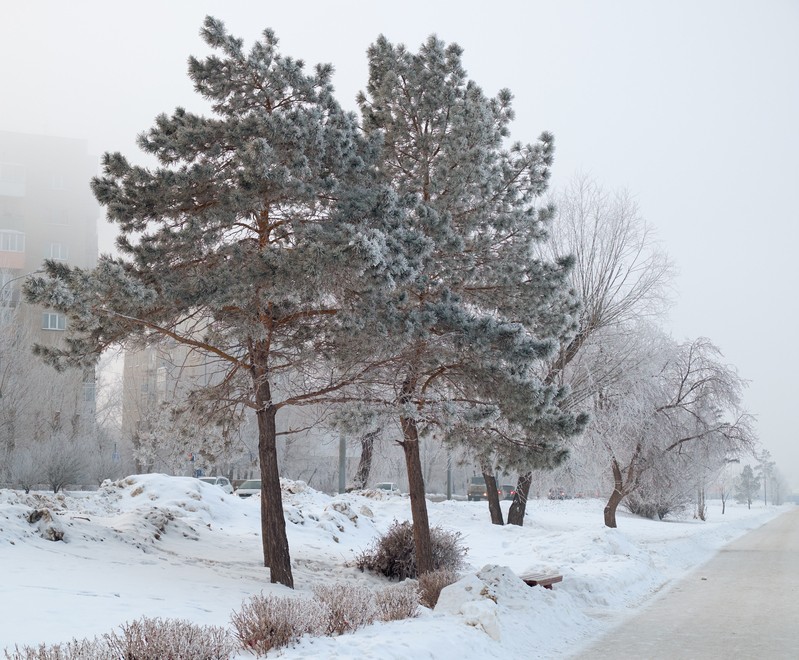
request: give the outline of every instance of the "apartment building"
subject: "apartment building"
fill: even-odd
[[[0,324],[26,330],[24,342],[57,345],[62,341],[67,325],[64,315],[24,303],[21,297],[21,287],[26,277],[40,269],[44,259],[57,259],[76,266],[93,267],[97,259],[97,222],[102,212],[90,189],[90,178],[98,173],[98,160],[89,155],[87,141],[83,140],[0,131]],[[52,413],[61,419],[74,419],[77,414],[85,415],[94,409],[94,373],[78,373],[56,378],[54,372],[45,371],[41,379],[52,388],[58,383],[57,394],[52,402]],[[22,358],[29,361],[31,375],[41,372],[39,361],[22,347],[16,347]],[[54,397],[42,387],[40,396]]]

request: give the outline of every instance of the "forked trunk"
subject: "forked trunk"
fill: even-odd
[[[403,434],[403,440],[401,444],[404,451],[407,471],[413,528],[417,570],[419,576],[433,571],[432,546],[426,502],[418,433],[416,422],[414,418],[400,417]]]
[[[500,506],[496,478],[490,470],[486,470],[483,466],[482,472],[486,485],[486,492],[491,520],[492,524],[499,525],[504,525],[503,515]]]
[[[509,510],[508,517],[508,524],[523,526],[523,524],[529,492],[532,480],[532,471],[520,476],[517,485],[516,492]]]
[[[259,439],[259,458],[262,488],[261,493],[261,529],[264,563],[270,570],[270,583],[277,583],[294,588],[289,548],[282,505],[282,497],[276,445],[276,409],[271,400],[271,390],[266,374],[268,370],[264,367],[253,371],[256,405],[256,415]]]

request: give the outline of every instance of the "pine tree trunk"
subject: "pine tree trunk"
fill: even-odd
[[[426,501],[417,425],[414,418],[400,417],[403,434],[403,440],[401,444],[404,451],[408,478],[416,557],[418,575],[426,574],[433,571],[432,547]]]
[[[616,515],[617,509],[624,496],[622,473],[619,464],[614,458],[612,464],[612,469],[614,480],[614,489],[604,509],[604,522],[607,527],[612,528],[617,528]]]
[[[523,526],[523,523],[526,509],[526,505],[532,480],[532,471],[520,476],[518,481],[515,495],[508,513],[508,524]]]
[[[270,581],[294,588],[289,549],[283,512],[276,442],[276,409],[271,400],[271,389],[266,375],[268,371],[266,365],[257,365],[253,370],[259,443],[258,449],[262,484],[261,499],[261,528],[264,563],[270,570]]]
[[[361,452],[358,466],[353,483],[355,489],[361,489],[366,488],[371,470],[374,443],[379,431],[372,431],[361,437]]]
[[[486,485],[486,492],[491,520],[492,524],[499,525],[504,525],[503,515],[500,506],[498,493],[495,475],[484,467],[482,467],[482,472]]]

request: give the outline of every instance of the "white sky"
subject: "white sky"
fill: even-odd
[[[545,129],[556,134],[555,186],[568,180],[578,171],[589,174],[607,189],[626,187],[636,197],[645,218],[653,224],[678,269],[674,307],[665,327],[678,339],[708,336],[750,382],[746,406],[757,416],[760,438],[792,485],[799,491],[799,443],[796,436],[794,379],[799,372],[796,295],[799,192],[799,4],[796,0],[548,1],[346,1],[141,0],[125,3],[0,0],[0,129],[88,139],[92,153],[118,150],[136,161],[135,135],[151,126],[154,116],[178,106],[202,108],[186,74],[186,57],[209,52],[197,34],[206,13],[221,19],[250,45],[267,26],[275,29],[283,52],[312,64],[331,61],[337,70],[334,80],[341,104],[355,110],[354,96],[366,85],[366,48],[380,33],[415,50],[430,33],[462,45],[467,72],[489,95],[506,86],[515,94],[513,138],[531,142]],[[114,233],[102,227],[100,249],[110,249]]]

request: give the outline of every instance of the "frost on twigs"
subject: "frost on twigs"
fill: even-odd
[[[20,647],[16,644],[13,650],[6,649],[3,656],[7,660],[115,660],[119,657],[113,654],[100,640],[73,640],[67,643],[50,645],[41,644],[37,646],[26,646]]]
[[[12,650],[6,649],[4,655],[7,660],[162,660],[229,660],[236,649],[236,643],[225,628],[214,626],[202,626],[178,619],[143,618],[120,626],[120,631],[106,634],[101,638],[75,640],[62,644],[16,647]]]
[[[240,611],[232,613],[231,620],[237,637],[243,648],[263,655],[273,649],[287,646],[297,641],[304,635],[322,635],[327,631],[329,623],[329,610],[324,604],[316,600],[292,597],[261,596],[254,596],[244,603]]]
[[[371,547],[361,553],[356,559],[356,566],[362,570],[368,570],[381,574],[390,579],[402,580],[417,577],[418,573],[415,554],[413,527],[409,521],[399,522],[395,520],[386,533],[378,538]],[[445,530],[440,527],[432,527],[430,531],[431,537],[433,570],[448,569],[454,571],[460,570],[467,549],[462,545],[460,533]]]
[[[148,660],[167,658],[171,660],[228,660],[236,647],[226,628],[215,626],[200,626],[187,621],[176,619],[143,618],[121,625],[119,633],[106,634],[103,638],[109,649],[114,654],[108,657]]]
[[[378,619],[385,622],[410,618],[417,616],[420,596],[417,584],[411,580],[407,580],[399,584],[387,586],[375,594],[375,601]]]
[[[418,579],[419,599],[420,604],[431,609],[435,608],[442,590],[451,584],[455,583],[458,579],[457,573],[451,570],[443,569],[421,575]]]
[[[327,634],[338,635],[349,632],[373,623],[377,616],[375,598],[371,590],[364,586],[356,585],[334,584],[332,585],[321,585],[314,588],[314,597],[328,608],[330,615]]]

